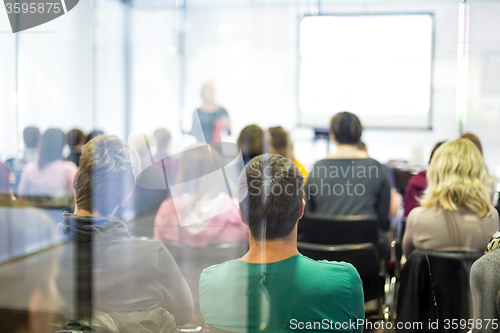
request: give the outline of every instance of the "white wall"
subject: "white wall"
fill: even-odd
[[[132,61],[131,131],[151,133],[157,127],[169,128],[178,140],[181,136],[178,126],[181,115],[189,123],[192,111],[200,104],[199,91],[201,83],[208,79],[214,80],[217,86],[218,102],[229,110],[232,120],[234,141],[243,126],[254,123],[264,127],[281,125],[292,131],[297,157],[305,163],[311,163],[323,156],[326,148],[321,143],[311,145],[312,132],[308,129],[295,128],[297,120],[296,91],[298,14],[309,13],[311,2],[299,0],[250,1],[246,0],[186,1],[185,100],[180,102],[182,71],[177,38],[177,17],[171,3],[166,8],[157,0],[151,10],[145,0],[132,16]],[[29,32],[19,34],[21,55],[19,128],[33,124],[43,129],[55,125],[66,130],[77,126],[86,131],[96,128],[125,137],[125,116],[124,7],[116,0],[98,0],[94,16],[91,10],[93,1],[84,1],[66,15]],[[321,0],[321,13],[433,12],[435,16],[435,53],[433,78],[434,90],[432,131],[388,131],[366,130],[363,136],[372,156],[382,161],[398,158],[411,160],[413,151],[422,151],[416,164],[424,164],[435,142],[456,137],[459,133],[456,118],[456,98],[458,23],[458,1],[373,1],[369,2]],[[486,160],[491,172],[500,174],[500,138],[496,134],[500,119],[500,61],[500,1],[470,3],[470,64],[468,91],[468,121],[464,129],[478,133],[483,142]],[[15,126],[15,89],[14,34],[1,33],[0,66],[2,70],[0,85],[2,121],[0,125],[0,155],[4,158],[14,153],[19,138]],[[0,31],[10,30],[6,15],[0,13]]]
[[[214,79],[217,85],[220,104],[227,107],[232,117],[235,137],[241,128],[252,122],[264,127],[280,124],[294,131],[296,155],[306,163],[311,163],[322,155],[326,148],[320,144],[313,146],[309,143],[311,132],[303,129],[294,129],[296,122],[297,17],[301,10],[309,11],[302,1],[282,1],[276,6],[239,1],[230,5],[226,3],[212,6],[205,2],[188,1],[187,16],[187,59],[186,104],[195,107],[199,101],[199,86],[205,79]],[[422,1],[357,3],[321,0],[321,13],[380,13],[403,12],[433,12],[435,16],[435,54],[433,79],[434,89],[432,131],[392,131],[366,130],[363,136],[372,156],[382,161],[393,159],[403,159],[412,160],[412,151],[422,151],[414,164],[425,164],[431,149],[437,141],[458,137],[458,125],[456,119],[456,80],[458,29],[458,2],[452,1],[428,2]],[[500,2],[473,2],[470,7],[470,57],[468,122],[465,129],[476,132],[483,141],[487,163],[492,173],[500,163],[499,138],[493,134],[500,123],[496,121],[500,116],[499,92],[485,96],[480,91],[485,84],[496,87],[493,78],[485,83],[485,62],[494,68],[498,68],[500,33]]]

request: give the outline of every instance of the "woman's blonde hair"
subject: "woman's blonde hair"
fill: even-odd
[[[492,207],[489,200],[489,195],[485,185],[487,177],[487,169],[482,156],[480,152],[474,143],[467,139],[457,139],[445,143],[437,149],[433,157],[429,168],[426,175],[428,184],[421,201],[421,206],[426,207],[436,206],[438,205],[449,211],[456,211],[460,207],[465,207],[472,211],[479,217],[491,215]]]

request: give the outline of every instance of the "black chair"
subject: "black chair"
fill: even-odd
[[[352,264],[358,271],[363,282],[365,301],[380,299],[380,308],[378,314],[383,316],[384,320],[390,320],[390,314],[394,296],[395,279],[389,276],[385,269],[385,260],[379,255],[380,249],[384,245],[379,243],[379,225],[378,221],[369,216],[327,216],[307,214],[300,220],[298,228],[298,249],[304,255],[316,260],[344,261]]]
[[[397,321],[402,323],[415,322],[422,322],[424,327],[401,330],[403,332],[467,332],[470,328],[456,327],[448,327],[444,325],[446,320],[451,320],[468,322],[472,318],[472,304],[469,279],[471,265],[483,254],[474,252],[444,252],[416,250],[409,256],[407,261],[401,270],[400,287],[397,302]],[[435,322],[439,320],[439,326],[437,330],[429,328],[428,322]]]

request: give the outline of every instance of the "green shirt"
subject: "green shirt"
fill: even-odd
[[[364,316],[364,299],[361,279],[355,268],[350,264],[342,262],[316,261],[302,255],[298,254],[287,259],[278,262],[263,264],[249,263],[238,259],[204,269],[200,279],[200,307],[205,323],[224,330],[237,333],[314,331],[321,332],[337,331],[344,332],[362,332]]]

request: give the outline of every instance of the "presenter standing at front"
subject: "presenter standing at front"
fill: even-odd
[[[227,130],[228,136],[230,133],[230,122],[227,110],[219,106],[215,101],[215,87],[212,81],[207,81],[202,85],[200,94],[202,101],[202,106],[193,112],[193,118],[191,130],[188,134],[194,135],[198,142],[205,142],[212,145],[216,148],[220,148],[221,136],[221,130]]]

